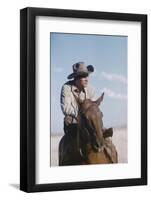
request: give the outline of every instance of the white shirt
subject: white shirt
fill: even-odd
[[[79,93],[79,91],[77,87],[75,86],[74,81],[67,81],[62,87],[60,99],[61,107],[62,111],[65,116],[68,115],[72,116],[73,117],[77,117],[78,113],[78,105],[76,100],[75,97],[76,96],[81,100],[88,99],[92,99],[90,100],[94,101],[96,100],[95,91],[93,87],[89,85],[85,88],[84,89],[84,90]]]

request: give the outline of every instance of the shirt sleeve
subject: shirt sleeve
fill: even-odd
[[[60,102],[62,111],[65,116],[68,115],[73,116],[71,117],[76,117],[76,113],[74,108],[72,104],[72,97],[71,90],[70,86],[66,85],[63,85],[62,89],[61,90]]]

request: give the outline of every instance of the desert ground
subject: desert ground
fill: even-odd
[[[116,147],[118,154],[118,162],[121,163],[127,163],[127,133],[127,129],[125,128],[114,128],[113,130],[113,134],[112,141]],[[51,162],[50,160],[51,166],[58,166],[58,151],[59,141],[62,139],[60,138],[64,135],[57,135],[56,133],[56,136],[54,135],[51,136]]]

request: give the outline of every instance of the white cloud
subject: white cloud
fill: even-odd
[[[101,77],[105,78],[105,79],[113,81],[117,81],[124,84],[127,84],[127,80],[124,76],[117,74],[115,74],[111,73],[111,74],[104,72],[102,72],[101,75]]]
[[[127,96],[123,94],[116,93],[113,91],[107,88],[105,88],[101,91],[105,91],[103,92],[108,96],[113,99],[122,100],[127,100]]]

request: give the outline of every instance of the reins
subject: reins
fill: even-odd
[[[94,136],[100,144],[100,140],[99,142],[97,137],[95,129],[90,125],[90,123],[86,117],[86,114],[88,111],[92,106],[97,106],[93,104],[89,105],[87,109],[83,111],[80,109],[79,96],[77,97],[72,90],[71,88],[71,91],[77,103],[78,107],[78,111],[77,120],[78,124],[77,137],[77,147],[82,158],[85,158],[84,154],[83,156],[82,148],[80,146],[80,120],[81,116],[83,118],[86,125],[87,132],[89,135],[91,142],[94,140]],[[96,144],[92,146],[93,150],[96,152],[102,152],[104,149],[104,145],[102,146],[99,144],[99,145]],[[86,99],[86,94],[85,96],[85,101]],[[83,130],[84,132],[84,129]]]

